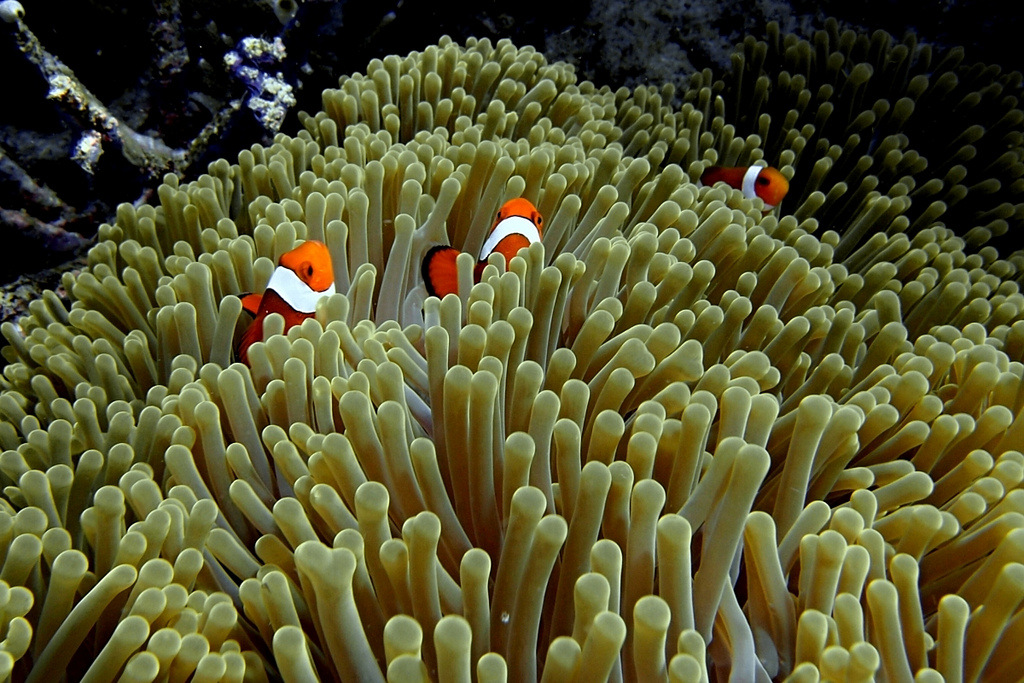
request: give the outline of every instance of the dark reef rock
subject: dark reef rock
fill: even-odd
[[[320,108],[320,90],[336,85],[338,75],[360,69],[370,58],[416,50],[449,33],[457,42],[469,37],[510,38],[517,44],[533,44],[549,58],[575,63],[580,78],[614,86],[672,82],[679,90],[693,73],[709,68],[718,75],[728,70],[734,46],[746,35],[763,36],[768,21],[776,21],[783,31],[807,35],[832,14],[845,26],[887,30],[898,39],[905,31],[917,31],[920,41],[965,46],[968,60],[1002,64],[1004,71],[1019,68],[1020,54],[1011,49],[1022,19],[1013,10],[1001,17],[979,2],[874,2],[867,5],[833,2],[705,2],[694,0],[601,1],[477,3],[470,15],[424,0],[388,0],[378,3],[276,0],[231,0],[219,3],[194,3],[171,0],[149,4],[65,3],[58,12],[30,4],[22,21],[0,25],[0,59],[5,65],[10,106],[0,109],[0,235],[10,247],[0,254],[0,281],[9,282],[24,274],[47,269],[76,256],[120,202],[145,200],[165,171],[195,177],[213,158],[233,158],[239,149],[271,138],[275,124],[296,130],[295,112]],[[264,67],[268,79],[295,94],[297,105],[282,97],[273,115],[254,115],[253,86],[224,60],[247,36],[281,41],[287,55]]]

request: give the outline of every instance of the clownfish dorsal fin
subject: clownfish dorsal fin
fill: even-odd
[[[245,293],[239,295],[244,310],[254,316],[258,313],[263,296],[262,294],[252,293]]]

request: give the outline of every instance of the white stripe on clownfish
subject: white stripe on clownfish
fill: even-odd
[[[290,306],[296,311],[304,313],[314,313],[316,309],[316,304],[322,297],[332,295],[336,292],[333,282],[324,291],[316,291],[298,277],[294,271],[286,267],[278,266],[273,273],[265,289],[273,290]]]
[[[500,221],[494,228],[487,238],[480,251],[478,259],[482,261],[486,259],[502,239],[514,234],[522,234],[531,244],[541,241],[541,235],[536,225],[527,218],[516,215],[512,215]]]
[[[743,177],[741,190],[745,198],[752,199],[757,197],[755,182],[765,167],[758,165],[751,165],[746,171]],[[767,204],[765,208],[774,208]]]

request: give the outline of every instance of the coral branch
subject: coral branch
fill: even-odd
[[[86,172],[92,173],[95,162],[102,150],[96,148],[95,133],[101,133],[104,141],[108,140],[120,149],[125,158],[135,166],[145,168],[153,177],[187,160],[187,151],[171,148],[159,139],[136,132],[114,116],[100,100],[79,81],[70,68],[44,48],[21,16],[13,22],[15,27],[14,36],[19,50],[37,69],[49,88],[47,97],[58,104],[61,110],[73,118],[86,132],[78,145],[78,162]]]

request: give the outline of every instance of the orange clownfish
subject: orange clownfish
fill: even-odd
[[[733,188],[740,189],[745,197],[751,199],[759,197],[763,200],[766,211],[773,209],[779,205],[789,190],[789,183],[779,170],[773,167],[767,167],[754,165],[747,167],[726,167],[712,166],[707,168],[699,180],[706,185],[712,185],[717,182],[724,182]]]
[[[248,365],[247,352],[252,344],[263,339],[263,322],[270,313],[279,313],[284,317],[286,330],[314,316],[316,305],[320,298],[335,293],[331,258],[326,246],[319,241],[307,241],[298,247],[282,255],[278,266],[274,271],[263,294],[248,294],[242,297],[243,309],[256,316],[242,336],[237,347],[237,358]]]
[[[506,264],[523,248],[541,240],[543,219],[536,207],[526,198],[516,198],[508,201],[500,208],[490,231],[479,253],[474,272],[474,282],[479,281],[490,254],[499,253],[505,257]],[[438,245],[430,249],[424,259],[421,270],[428,293],[433,296],[443,297],[450,293],[458,293],[458,277],[455,263],[460,251],[450,246]]]

